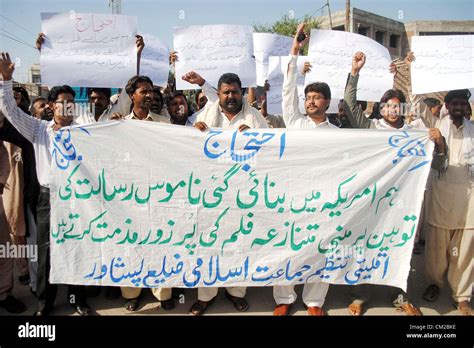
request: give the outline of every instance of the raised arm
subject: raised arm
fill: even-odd
[[[360,52],[356,52],[352,60],[352,67],[347,84],[344,97],[344,107],[346,114],[354,128],[374,128],[374,126],[370,119],[366,118],[357,103],[357,87],[359,76],[359,72],[363,67],[365,63],[366,58],[364,53]]]
[[[145,46],[144,40],[142,36],[140,35],[136,35],[136,39],[137,55],[137,75],[139,75],[140,69],[140,67],[141,55]]]
[[[36,48],[41,52],[42,45],[44,42],[46,34],[42,33],[43,32],[39,33],[37,39],[35,43]]]
[[[11,61],[10,57],[8,53],[2,52],[0,60],[0,72],[3,79],[0,83],[0,111],[21,134],[32,143],[34,142],[40,125],[43,121],[37,119],[25,113],[18,107],[14,98],[12,87],[12,77],[14,69],[14,65]]]
[[[283,117],[286,125],[290,127],[300,120],[304,120],[306,116],[299,112],[299,105],[297,85],[297,61],[300,50],[308,40],[308,37],[304,31],[304,22],[298,25],[297,32],[294,37],[293,44],[290,51],[290,56],[291,56],[287,71],[286,71],[282,88],[282,103]]]
[[[217,92],[201,75],[194,71],[191,71],[182,76],[183,80],[191,84],[193,84],[197,85],[201,87],[204,94],[208,99],[208,102],[210,106],[218,100]]]

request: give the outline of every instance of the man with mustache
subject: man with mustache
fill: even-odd
[[[429,284],[422,297],[428,301],[433,302],[437,299],[440,289],[444,284],[444,274],[447,270],[447,279],[452,291],[452,297],[459,311],[464,315],[471,315],[470,301],[472,296],[472,287],[474,283],[474,261],[473,256],[474,242],[474,125],[465,116],[469,107],[470,93],[468,89],[449,91],[444,100],[449,115],[440,121],[440,130],[449,147],[448,162],[438,175],[432,177],[431,196],[426,202],[427,208],[426,220],[427,224],[425,253],[426,275]]]
[[[131,113],[123,118],[127,119],[140,120],[168,123],[170,122],[166,117],[154,113],[150,110],[153,100],[153,81],[148,77],[139,75],[131,78],[128,82],[125,89],[132,102],[133,107]],[[136,311],[139,306],[140,297],[142,289],[137,287],[121,287],[121,293],[123,298],[127,300],[125,304],[125,309],[128,311]],[[165,310],[170,310],[175,307],[170,288],[151,288],[153,294],[161,304],[161,308]]]
[[[207,105],[197,117],[197,121],[194,126],[201,131],[206,131],[211,127],[232,128],[241,131],[251,128],[268,128],[267,122],[257,109],[253,108],[246,100],[243,100],[242,85],[239,76],[233,73],[225,73],[219,78],[217,94],[219,99],[210,105]],[[198,290],[198,300],[190,307],[190,313],[196,316],[203,315],[209,306],[214,300],[218,293],[218,287],[200,287]],[[245,297],[246,291],[246,287],[226,287],[226,296],[233,304],[238,311],[247,311],[249,307]],[[212,100],[210,97],[208,104]]]
[[[218,100],[212,104],[205,107],[202,112],[198,115],[195,127],[203,131],[210,127],[237,128],[241,131],[250,128],[268,128],[266,121],[258,110],[250,106],[248,102],[243,100],[243,93],[240,78],[235,73],[226,73],[221,76],[218,83],[218,91],[217,89]]]
[[[149,77],[140,75],[133,77],[129,80],[125,89],[132,102],[133,107],[131,113],[124,118],[127,119],[132,119],[153,121],[157,122],[170,123],[166,117],[154,113],[150,110],[153,100],[153,83]]]

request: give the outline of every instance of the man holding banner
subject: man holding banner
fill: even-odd
[[[202,113],[198,115],[197,121],[195,127],[202,131],[206,131],[211,127],[236,128],[242,131],[251,128],[268,128],[265,120],[259,111],[249,105],[242,95],[242,84],[238,75],[231,73],[226,73],[219,78],[218,85],[218,94],[219,100],[204,109]],[[198,316],[204,314],[207,308],[214,300],[217,295],[219,287],[200,287],[198,290],[198,300],[194,303],[190,309],[190,314]],[[245,297],[246,291],[246,287],[226,287],[226,296],[233,304],[238,311],[247,311],[249,307]]]
[[[409,130],[414,127],[404,122],[402,108],[406,101],[404,94],[399,90],[390,89],[385,92],[380,101],[381,114],[383,118],[380,120],[371,120],[366,118],[357,103],[357,84],[359,77],[359,73],[365,64],[366,58],[364,53],[360,52],[356,52],[352,60],[352,67],[345,93],[344,103],[344,107],[353,127],[358,128],[392,129]],[[369,300],[371,293],[371,286],[366,284],[355,286],[352,291],[352,302],[349,306],[349,312],[353,315],[358,316],[362,314],[362,306]],[[420,316],[422,314],[418,308],[411,303],[406,292],[397,288],[391,287],[391,295],[394,306],[402,310],[409,315]],[[441,167],[445,160],[445,143],[439,129],[433,128],[429,130],[429,138],[435,142],[435,152],[432,167],[436,169]]]
[[[467,108],[470,95],[469,89],[449,91],[444,100],[450,115],[441,120],[440,129],[449,147],[449,159],[447,165],[441,170],[439,175],[433,177],[431,195],[427,202],[427,223],[425,256],[426,266],[426,277],[429,285],[423,295],[424,300],[435,302],[444,283],[444,274],[447,270],[448,282],[452,291],[452,297],[459,311],[464,315],[471,315],[470,303],[474,281],[474,260],[473,256],[474,246],[474,179],[474,124],[464,117]]]
[[[299,107],[297,86],[296,82],[297,78],[297,61],[299,52],[308,40],[308,36],[304,33],[304,22],[298,26],[297,32],[294,37],[293,44],[290,53],[291,57],[283,86],[283,117],[287,128],[319,128],[317,129],[338,128],[329,122],[326,116],[326,111],[329,107],[331,96],[331,92],[329,87],[326,83],[322,82],[311,83],[305,87],[305,108],[307,115],[304,115],[299,112]],[[324,316],[324,310],[322,309],[329,286],[328,283],[318,281],[311,283],[305,283],[303,291],[303,299],[309,315],[314,316]],[[288,315],[297,296],[293,285],[287,286],[275,286],[273,289],[273,294],[276,304],[273,314],[277,316],[283,316]],[[304,40],[298,39],[304,35]]]
[[[1,112],[20,133],[33,144],[35,151],[38,178],[40,185],[40,195],[37,208],[38,218],[38,232],[37,243],[39,247],[38,256],[38,284],[37,288],[38,302],[38,307],[35,315],[48,315],[53,308],[58,286],[50,284],[48,280],[50,267],[49,252],[50,218],[49,174],[52,161],[53,141],[52,139],[61,128],[73,125],[75,91],[70,86],[57,86],[52,88],[47,97],[52,106],[54,114],[53,120],[49,121],[39,120],[25,113],[17,107],[13,96],[12,85],[12,77],[14,69],[14,65],[11,61],[8,53],[2,53],[0,64],[0,70],[3,80],[0,86],[0,102]],[[69,302],[80,315],[90,315],[90,309],[86,301],[85,286],[71,286],[69,288]]]
[[[127,94],[132,101],[133,108],[130,114],[124,117],[127,119],[141,120],[165,123],[170,123],[166,117],[153,113],[150,109],[153,97],[153,82],[146,76],[134,76],[129,80],[125,89]],[[136,311],[139,306],[139,302],[142,288],[137,287],[121,287],[122,297],[127,300],[125,304],[125,309],[129,311]],[[171,288],[152,288],[152,292],[156,299],[160,302],[161,306],[164,310],[171,310],[175,307],[172,297]]]

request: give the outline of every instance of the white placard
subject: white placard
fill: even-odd
[[[474,35],[445,35],[443,36],[415,36],[411,38],[411,48],[415,56],[415,60],[411,65],[412,93],[419,94],[468,88],[474,88]]]
[[[292,45],[293,38],[281,35],[269,33],[254,33],[253,36],[254,53],[256,62],[256,82],[258,86],[264,86],[266,80],[268,75],[269,56],[288,56]]]
[[[253,50],[253,44],[252,27],[239,25],[207,25],[205,26],[196,26],[180,27],[174,28],[174,49],[177,53],[179,58],[175,65],[176,77],[176,87],[178,90],[195,89],[199,89],[199,86],[190,84],[182,80],[182,76],[190,71],[195,71],[214,87],[217,88],[217,84],[220,77],[225,73],[234,73],[238,75],[242,83],[242,87],[256,87],[256,73],[255,60]]]
[[[360,73],[357,96],[359,100],[374,101],[379,101],[385,91],[392,88],[393,84],[393,76],[389,71],[389,67],[391,63],[390,55],[387,49],[375,41],[362,35],[346,32],[326,30],[319,30],[313,29],[311,32],[308,55],[308,59],[313,67],[312,71],[306,75],[305,85],[314,82],[325,82],[330,86],[332,98],[343,99],[347,78],[351,70],[352,58],[357,51],[363,52],[366,56],[366,62],[364,67]]]
[[[100,87],[123,88],[131,77],[137,74],[137,52],[136,47],[137,17],[109,14],[79,13],[72,11],[68,13],[41,13],[42,30],[46,35],[45,41],[42,46],[40,59],[42,83],[48,86],[62,85],[66,84],[77,87]]]
[[[267,111],[269,114],[282,115],[282,88],[284,80],[284,75],[287,71],[290,58],[289,56],[269,56],[268,75],[268,81],[270,85],[270,89],[267,93]],[[299,108],[301,113],[305,114],[304,101],[303,99],[304,95],[304,76],[302,73],[304,64],[307,60],[307,56],[299,56],[297,63],[297,84],[299,104]]]
[[[140,75],[144,75],[150,77],[154,85],[163,87],[167,86],[169,71],[169,54],[170,54],[168,46],[161,39],[149,34],[143,34],[145,45],[141,56],[140,67]]]

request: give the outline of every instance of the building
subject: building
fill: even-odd
[[[41,80],[40,65],[38,64],[32,64],[28,70],[28,83],[33,84],[41,84]]]
[[[375,40],[387,48],[398,69],[398,73],[394,84],[395,88],[402,90],[408,96],[407,86],[411,85],[408,69],[403,60],[411,49],[411,38],[414,36],[437,35],[465,35],[474,34],[474,20],[456,21],[447,20],[445,21],[414,21],[405,23],[372,13],[351,7],[349,19],[349,32],[356,33],[366,36]],[[319,21],[321,29],[328,29],[344,31],[345,27],[346,12],[344,10],[332,13],[331,19],[327,16],[316,18]],[[446,92],[427,93],[425,97],[431,97],[443,100]]]
[[[356,33],[369,37],[380,43],[388,49],[393,59],[399,58],[403,59],[410,50],[411,37],[415,36],[432,35],[451,35],[474,34],[474,20],[460,21],[415,21],[405,23],[352,7],[350,10],[349,25],[349,32]],[[330,23],[332,22],[332,30],[345,30],[345,10],[333,13],[330,21],[329,16],[325,16],[317,18],[321,25],[321,29],[331,29]]]

